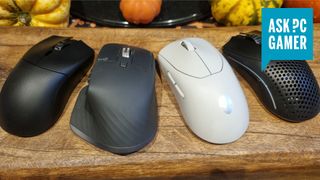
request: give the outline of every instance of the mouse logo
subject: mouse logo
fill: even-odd
[[[104,58],[100,58],[96,59],[99,61],[106,62],[110,59],[107,57],[102,57]]]
[[[233,110],[233,104],[231,98],[228,96],[222,95],[224,96],[220,96],[218,101],[219,105],[220,108],[224,110],[223,111],[227,114],[231,114]]]
[[[313,60],[313,8],[263,8],[262,11],[262,59],[261,70],[264,71],[268,65],[271,60]]]

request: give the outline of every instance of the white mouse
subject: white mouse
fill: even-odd
[[[243,135],[248,127],[249,119],[248,105],[242,89],[231,67],[221,53],[208,42],[199,38],[188,38],[176,41],[168,45],[161,50],[158,58],[161,70],[165,75],[172,90],[178,102],[181,111],[186,123],[195,134],[206,141],[217,144],[223,144],[235,141]]]

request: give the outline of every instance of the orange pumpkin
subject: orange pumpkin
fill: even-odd
[[[158,16],[161,10],[162,0],[121,0],[120,5],[120,9],[124,18],[129,22],[131,23],[138,24],[147,24],[151,22],[157,16]]]
[[[316,23],[320,23],[320,0],[285,0],[284,5],[284,7],[293,8],[313,8],[314,10],[314,22]]]

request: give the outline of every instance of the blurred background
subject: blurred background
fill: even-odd
[[[26,0],[0,0],[0,26],[30,26],[53,27],[119,27],[150,28],[159,27],[182,28],[205,28],[225,26],[242,26],[259,25],[261,22],[261,8],[314,8],[314,23],[320,23],[320,0]]]

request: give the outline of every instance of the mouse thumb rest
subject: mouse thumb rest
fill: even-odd
[[[90,143],[104,150],[121,155],[126,155],[137,151],[150,143],[156,134],[157,126],[157,121],[154,120],[158,117],[157,105],[155,93],[151,94],[150,104],[145,111],[149,113],[144,115],[140,114],[137,118],[124,113],[125,110],[121,110],[122,108],[114,104],[106,105],[102,106],[91,97],[98,96],[97,98],[102,98],[93,91],[89,92],[88,87],[84,87],[81,91],[76,103],[75,107],[73,110],[70,123],[71,128],[75,134]],[[139,121],[140,118],[147,119],[147,121]],[[108,102],[112,101],[112,99],[109,95]]]

